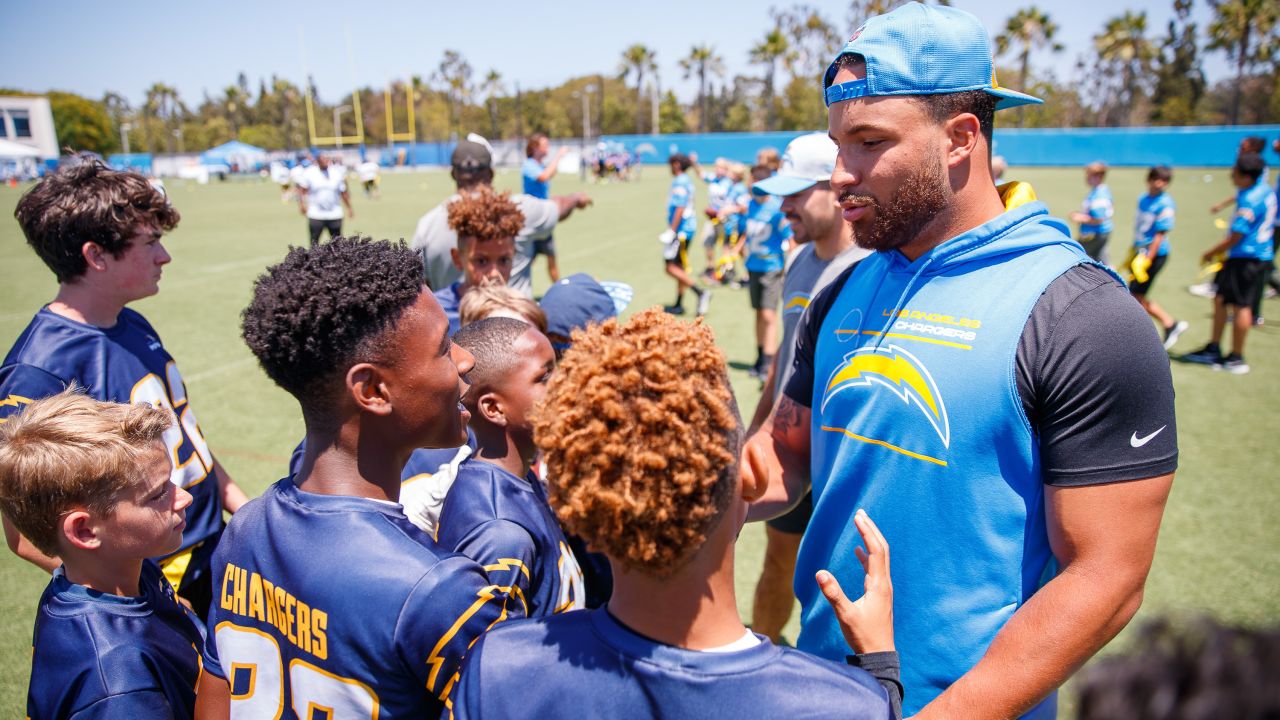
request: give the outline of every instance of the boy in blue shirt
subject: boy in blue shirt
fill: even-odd
[[[450,341],[447,319],[422,281],[420,257],[400,244],[340,237],[311,249],[296,248],[255,282],[252,300],[243,314],[243,335],[267,375],[299,401],[306,429],[305,452],[296,474],[276,482],[232,519],[214,558],[217,595],[210,615],[198,701],[201,717],[276,717],[286,708],[289,717],[437,717],[450,695],[463,654],[483,631],[521,609],[519,603],[507,603],[509,589],[490,584],[480,567],[465,557],[446,552],[407,519],[399,502],[402,469],[415,448],[457,447],[465,441],[468,414],[460,404],[473,358]]]
[[[434,291],[435,298],[448,319],[451,334],[460,328],[460,301],[470,289],[488,284],[506,285],[511,276],[515,254],[515,238],[523,227],[524,215],[506,192],[500,193],[488,187],[481,187],[469,193],[463,193],[447,206],[449,226],[457,233],[457,247],[450,249],[454,266],[462,272],[462,278],[443,288]]]
[[[1104,182],[1108,167],[1102,161],[1095,161],[1085,166],[1085,180],[1090,189],[1079,211],[1071,213],[1071,220],[1080,224],[1080,235],[1079,242],[1091,258],[1105,264],[1107,263],[1107,245],[1112,229],[1112,218],[1114,213],[1112,193]]]
[[[683,154],[677,153],[670,156],[668,162],[673,178],[667,200],[667,228],[658,238],[662,244],[665,272],[677,282],[677,294],[675,302],[664,309],[669,313],[682,316],[685,312],[683,302],[685,290],[692,289],[698,298],[696,314],[700,317],[706,313],[711,299],[711,291],[698,286],[696,280],[689,274],[688,248],[697,228],[694,210],[694,186],[687,172],[692,165],[690,158]]]
[[[1148,298],[1149,291],[1166,263],[1170,247],[1168,236],[1174,225],[1175,203],[1166,190],[1172,179],[1172,170],[1166,166],[1151,167],[1147,177],[1148,193],[1139,198],[1133,245],[1128,264],[1131,275],[1129,291],[1148,314],[1160,324],[1164,337],[1163,346],[1167,350],[1174,346],[1179,335],[1187,329],[1189,323],[1175,319],[1153,300]]]
[[[721,211],[725,207],[733,181],[728,175],[729,162],[724,158],[716,158],[712,172],[702,172],[700,167],[696,164],[696,157],[692,156],[695,173],[699,175],[707,187],[708,198],[705,210],[706,222],[702,225],[701,240],[705,252],[706,262],[704,277],[709,280],[714,278],[718,247],[723,249],[727,236],[726,229],[721,217]]]
[[[193,497],[170,480],[171,460],[162,436],[176,422],[172,412],[143,403],[131,405],[95,400],[72,389],[32,403],[0,426],[0,510],[42,553],[62,560],[40,600],[34,633],[26,715],[33,720],[71,718],[191,718],[204,635],[200,619],[179,601],[158,566],[146,558],[167,555],[181,546],[186,511]]]
[[[685,324],[654,309],[640,313],[624,324],[613,319],[574,338],[535,418],[536,438],[547,462],[551,503],[566,526],[608,556],[614,571],[614,593],[605,607],[515,623],[488,634],[472,651],[452,700],[454,718],[522,717],[785,718],[890,718],[899,689],[893,641],[888,546],[864,513],[854,518],[868,547],[857,551],[869,570],[866,595],[854,603],[845,598],[828,572],[817,575],[849,631],[846,636],[860,654],[851,661],[874,671],[885,687],[864,670],[778,646],[746,629],[737,613],[733,575],[735,542],[751,501],[765,484],[744,482],[737,468],[742,429],[723,358],[706,324]]]
[[[777,309],[781,299],[783,274],[792,232],[777,198],[753,190],[744,215],[744,231],[734,252],[746,258],[751,306],[756,312],[757,357],[749,374],[764,380],[772,363],[777,333]],[[771,176],[774,170],[764,165],[756,165],[751,170],[753,181],[758,182]]]
[[[1205,347],[1183,357],[1187,361],[1208,364],[1235,374],[1246,374],[1250,369],[1243,356],[1246,337],[1253,324],[1253,303],[1266,280],[1267,269],[1274,258],[1273,237],[1277,215],[1276,193],[1265,182],[1265,162],[1259,153],[1242,153],[1238,157],[1232,172],[1232,180],[1237,188],[1236,211],[1225,239],[1202,254],[1202,261],[1207,262],[1225,252],[1227,257],[1215,280],[1217,291],[1214,301],[1214,316],[1211,340]],[[1229,311],[1234,312],[1231,354],[1222,356],[1220,344]]]
[[[475,367],[467,377],[472,386],[462,400],[471,415],[470,426],[476,435],[476,453],[459,465],[456,479],[446,496],[436,529],[437,541],[446,549],[466,555],[484,567],[492,583],[513,588],[513,594],[524,601],[527,616],[534,617],[584,608],[583,576],[569,544],[546,498],[546,491],[531,467],[537,452],[529,413],[542,398],[557,361],[548,338],[523,320],[495,317],[473,322],[455,334],[454,341],[475,356]]]
[[[526,159],[522,166],[522,183],[523,193],[532,197],[545,200],[550,198],[549,192],[550,180],[558,173],[558,164],[568,151],[567,147],[561,147],[553,159],[546,161],[550,153],[548,136],[543,133],[534,133],[528,140],[526,146]],[[558,281],[559,277],[553,236],[549,235],[545,238],[533,241],[532,253],[530,265],[539,254],[546,256],[548,273],[552,283]]]

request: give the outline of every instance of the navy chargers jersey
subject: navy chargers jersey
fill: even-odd
[[[490,585],[480,567],[464,557],[441,551],[430,538],[410,523],[398,504],[356,497],[301,492],[291,478],[284,478],[241,509],[229,523],[213,559],[215,587],[204,660],[206,671],[229,682],[232,718],[417,718],[438,716],[456,680],[462,657],[480,634],[509,615],[506,589]],[[513,614],[520,616],[519,603],[513,603]]]
[[[97,592],[68,581],[61,566],[55,572],[40,601],[35,627],[27,715],[32,720],[72,718],[187,718],[192,717],[205,633],[199,619],[175,599],[174,591],[155,563],[145,561],[141,572],[138,597],[125,597]]]
[[[188,401],[185,383],[172,357],[164,349],[154,329],[138,312],[125,308],[113,327],[103,329],[66,318],[43,307],[20,336],[0,366],[0,422],[30,402],[62,391],[73,380],[90,396],[99,400],[126,403],[144,402],[173,410],[179,422],[162,436],[173,462],[172,481],[194,497],[187,510],[181,552],[218,534],[223,527],[222,508],[214,461]]]
[[[472,652],[452,699],[452,718],[551,717],[700,718],[825,718],[890,720],[892,712],[887,693],[868,672],[774,645],[761,636],[756,647],[732,652],[693,651],[657,643],[628,630],[601,608],[512,623],[485,636]]]
[[[446,496],[437,527],[437,539],[443,548],[466,555],[484,567],[492,583],[517,589],[527,605],[527,616],[536,617],[585,607],[582,573],[557,519],[549,506],[541,482],[531,473],[523,479],[492,463],[474,459],[468,459],[459,465],[457,477]]]

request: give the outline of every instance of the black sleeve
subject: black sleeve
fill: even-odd
[[[905,693],[900,677],[900,660],[897,651],[887,651],[846,656],[847,664],[862,669],[874,677],[887,692],[891,707],[893,720],[899,720],[902,716],[901,706]]]
[[[1070,269],[1048,286],[1030,315],[1017,351],[1016,372],[1018,389],[1031,426],[1038,439],[1045,483],[1057,486],[1076,486],[1142,479],[1172,473],[1177,467],[1178,452],[1173,388],[1168,356],[1150,319],[1125,288],[1106,271],[1093,265],[1080,265]]]
[[[784,394],[799,405],[809,409],[812,402],[814,378],[814,352],[822,324],[839,293],[860,261],[853,263],[817,294],[806,308],[796,329],[795,338],[796,345],[791,374],[784,389]]]

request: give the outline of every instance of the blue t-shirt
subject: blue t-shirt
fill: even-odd
[[[170,479],[192,495],[180,552],[217,535],[223,528],[219,481],[213,458],[188,399],[185,383],[171,355],[165,350],[155,330],[140,313],[125,307],[112,328],[102,328],[74,321],[44,308],[40,310],[15,342],[0,368],[0,421],[22,409],[29,401],[57,394],[73,381],[88,395],[98,400],[126,403],[143,402],[173,410],[179,421],[165,432],[162,438],[175,465]]]
[[[1114,212],[1112,194],[1106,184],[1100,184],[1091,189],[1083,203],[1081,211],[1092,218],[1091,222],[1080,224],[1080,231],[1082,235],[1094,235],[1112,232],[1112,219]]]
[[[689,239],[696,231],[696,220],[693,209],[694,197],[694,189],[693,182],[687,174],[680,174],[674,178],[670,188],[667,205],[667,227],[671,226],[678,214],[682,219],[676,231],[681,235]]]
[[[745,215],[746,253],[745,268],[752,272],[764,272],[781,271],[785,265],[785,245],[792,237],[793,233],[781,209],[780,200],[770,196],[763,198],[753,195]]]
[[[377,707],[380,717],[436,717],[441,713],[467,649],[487,628],[509,616],[521,616],[520,602],[510,602],[506,590],[490,584],[479,566],[462,556],[445,552],[406,518],[399,504],[356,497],[303,492],[287,477],[244,506],[231,520],[214,557],[214,594],[204,660],[205,671],[229,682],[232,717],[276,717],[284,706],[301,718],[316,718],[309,706],[333,708],[328,717],[371,717]]]
[[[623,717],[628,718],[829,718],[886,720],[892,716],[889,700],[878,682],[863,670],[820,659],[797,650],[775,646],[759,635],[755,647],[729,652],[695,651],[657,643],[632,631],[602,608],[511,623],[487,634],[473,650],[453,697],[453,718]]]
[[[143,562],[137,598],[100,593],[67,580],[63,567],[56,569],[39,602],[34,633],[31,673],[26,712],[31,720],[74,718],[191,718],[194,712],[196,684],[200,673],[200,654],[204,644],[204,629],[195,614],[177,601],[171,585],[153,562]]]
[[[463,281],[459,280],[448,286],[434,291],[434,296],[444,312],[449,322],[449,335],[456,333],[460,328],[460,289]]]
[[[437,525],[437,540],[442,548],[465,555],[483,566],[493,584],[517,588],[527,607],[526,616],[533,617],[585,608],[583,576],[559,523],[550,507],[542,484],[533,474],[520,478],[489,462],[470,458],[459,465],[457,477],[446,496]]]
[[[703,180],[707,183],[708,193],[708,208],[714,210],[720,210],[726,203],[730,190],[733,185],[732,179],[726,176],[718,177],[711,173],[707,173],[703,175]]]
[[[547,199],[549,195],[549,181],[539,181],[539,177],[547,168],[535,158],[527,157],[522,166],[523,193],[541,199]]]
[[[747,206],[751,199],[751,194],[745,183],[741,182],[732,183],[728,192],[726,202],[734,206],[743,207]],[[744,213],[733,213],[725,219],[726,231],[739,234],[744,230],[743,225]]]
[[[1260,176],[1256,184],[1248,188],[1239,190],[1237,194],[1236,211],[1230,226],[1230,233],[1240,233],[1243,237],[1229,251],[1229,258],[1251,258],[1266,261],[1272,260],[1274,256],[1273,238],[1277,213],[1277,196],[1266,183],[1265,178]]]
[[[1157,254],[1158,258],[1168,255],[1170,244],[1169,233],[1174,226],[1175,204],[1168,192],[1162,192],[1158,195],[1143,194],[1139,199],[1135,227],[1135,233],[1133,246],[1135,250],[1142,250],[1148,247],[1158,233],[1166,233]]]

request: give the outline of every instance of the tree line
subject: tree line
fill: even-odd
[[[381,87],[364,87],[329,104],[319,101],[311,78],[302,86],[274,75],[253,84],[244,72],[219,92],[191,101],[163,81],[150,85],[140,106],[111,91],[98,100],[58,91],[48,92],[61,144],[99,152],[195,152],[235,139],[269,149],[304,148],[310,141],[305,98],[312,95],[317,136],[353,135],[355,107],[359,108],[366,144],[386,144],[389,133],[408,134],[412,102],[412,130],[418,141],[446,141],[475,130],[493,138],[519,138],[537,130],[559,138],[602,134],[806,130],[824,128],[827,119],[817,81],[853,26],[898,4],[898,0],[852,0],[842,23],[804,2],[770,10],[770,24],[748,51],[746,73],[727,74],[725,59],[712,44],[695,44],[678,63],[682,79],[697,83],[693,102],[681,102],[658,71],[657,52],[640,42],[621,50],[615,69],[573,77],[554,87],[523,88],[506,80],[496,68],[479,71],[458,50],[446,50],[434,69]],[[1000,82],[1046,99],[1044,105],[1022,107],[1008,122],[1024,127],[1064,127],[1275,123],[1280,115],[1280,0],[1207,0],[1212,17],[1203,34],[1192,19],[1193,0],[1172,0],[1173,17],[1163,30],[1150,25],[1146,12],[1126,10],[1104,21],[1087,52],[1078,57],[1068,78],[1032,64],[1035,53],[1062,53],[1058,25],[1048,11],[1033,5],[1015,11],[994,36]],[[1235,72],[1210,85],[1201,66],[1208,53],[1222,53]]]

